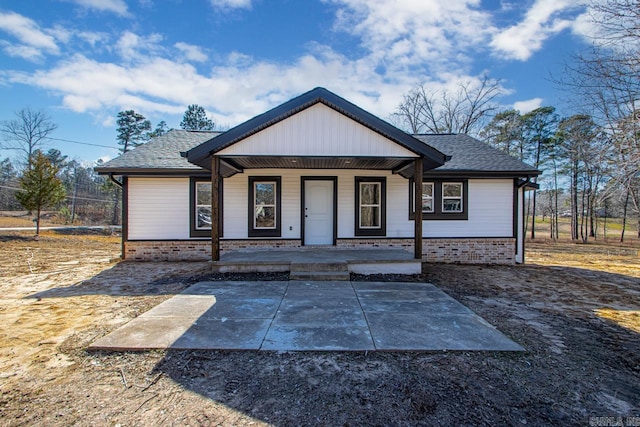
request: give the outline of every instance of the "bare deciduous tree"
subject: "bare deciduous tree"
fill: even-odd
[[[24,159],[28,167],[30,167],[35,150],[41,147],[48,141],[48,137],[57,129],[57,125],[52,122],[49,116],[40,110],[33,110],[30,108],[24,108],[15,112],[16,119],[3,121],[0,125],[0,133],[2,134],[4,143],[2,148],[17,150],[24,153]]]
[[[577,113],[588,111],[598,125],[604,129],[606,137],[616,156],[616,166],[612,177],[623,190],[624,207],[631,201],[638,215],[638,233],[640,237],[640,191],[638,191],[638,177],[640,173],[640,77],[640,0],[593,0],[589,6],[592,31],[593,47],[588,51],[576,55],[571,63],[567,64],[563,77],[557,80],[558,84],[571,93],[571,103]],[[624,211],[626,221],[626,207]]]
[[[468,81],[459,84],[457,90],[451,91],[446,89],[440,90],[429,89],[425,84],[421,84],[407,93],[393,115],[394,120],[402,127],[406,128],[413,133],[461,133],[475,135],[479,132],[492,112],[497,109],[494,99],[502,92],[500,82],[485,75],[477,82]]]

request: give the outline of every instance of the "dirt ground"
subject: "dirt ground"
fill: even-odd
[[[82,426],[191,425],[257,426],[262,425],[410,426],[417,425],[640,425],[640,264],[637,248],[609,246],[539,243],[529,244],[526,266],[487,266],[425,265],[423,274],[401,279],[435,283],[527,349],[525,353],[475,352],[439,352],[299,353],[184,351],[129,353],[86,352],[88,344],[202,278],[224,279],[207,274],[207,263],[118,263],[119,243],[118,237],[45,234],[36,242],[27,234],[0,234],[0,425],[78,425]]]

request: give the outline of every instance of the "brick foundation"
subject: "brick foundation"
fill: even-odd
[[[472,239],[423,239],[423,262],[433,262],[471,264],[515,264],[515,238],[474,238]],[[125,241],[125,259],[132,261],[207,261],[211,259],[211,244],[209,240],[193,240],[189,241]],[[288,250],[303,247],[300,240],[259,239],[261,240],[221,240],[221,253],[236,250]],[[359,248],[368,249],[378,248],[391,249],[402,249],[413,253],[413,239],[395,239],[373,238],[371,239],[338,239],[336,247],[344,249],[355,249]],[[330,250],[332,246],[326,248]]]
[[[472,239],[427,239],[423,240],[423,261],[428,262],[457,263],[466,264],[515,264],[515,238],[474,238]]]
[[[210,241],[204,240],[195,240],[191,241],[126,241],[124,245],[124,259],[130,261],[207,261],[211,259],[211,245]]]

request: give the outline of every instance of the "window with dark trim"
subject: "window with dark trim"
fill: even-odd
[[[211,197],[211,182],[210,178],[200,177],[192,177],[190,180],[190,237],[211,237],[211,214],[212,210]],[[222,184],[220,187],[220,197],[218,205],[221,213],[222,211]],[[222,218],[220,218],[220,234],[222,237]]]
[[[281,237],[281,177],[249,177],[249,222],[248,237]]]
[[[453,183],[447,182],[442,182],[442,213],[462,213],[464,204],[463,203],[463,187],[462,183],[458,182]]]
[[[382,177],[355,177],[355,236],[386,236],[386,178]]]
[[[468,180],[428,180],[423,183],[422,201],[423,211],[423,220],[468,220]],[[413,220],[415,216],[414,211],[414,182],[412,178],[409,181],[409,219]]]

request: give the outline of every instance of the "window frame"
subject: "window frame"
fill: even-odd
[[[465,208],[464,199],[464,187],[462,182],[442,182],[442,197],[440,198],[441,202],[441,211],[443,214],[458,213],[463,213]],[[460,196],[445,196],[445,186],[450,186],[453,185],[459,186],[460,190]],[[445,200],[460,200],[460,209],[456,210],[445,210]]]
[[[355,176],[354,203],[355,210],[354,215],[354,236],[386,236],[386,177],[361,177]],[[374,183],[380,185],[380,200],[378,204],[373,204],[369,206],[379,206],[379,218],[380,224],[376,227],[361,227],[361,208],[363,207],[360,202],[360,192],[361,184],[365,183]]]
[[[248,208],[248,237],[281,237],[281,201],[282,199],[281,176],[250,176],[248,180],[248,198],[247,202]],[[268,205],[274,207],[274,228],[263,228],[255,226],[255,214],[256,210],[255,197],[255,185],[258,183],[273,183],[275,192],[275,205]]]
[[[207,228],[197,227],[197,221],[196,217],[197,213],[197,207],[206,205],[196,205],[197,199],[197,187],[198,183],[207,183],[211,184],[211,177],[190,177],[190,197],[189,204],[190,226],[190,237],[211,237],[211,227]],[[220,213],[224,212],[223,207],[223,180],[220,180],[219,195],[218,207]],[[221,238],[223,234],[223,215],[219,214],[219,234]]]
[[[431,187],[431,196],[429,196],[431,199],[431,209],[427,211],[425,211],[423,207],[422,212],[424,214],[430,214],[435,212],[435,184],[436,183],[428,181],[430,182],[424,182],[422,183],[423,189],[422,194],[424,194],[424,187],[426,185],[430,185]],[[424,195],[422,197],[424,201]]]
[[[469,203],[468,202],[468,179],[427,179],[423,180],[423,184],[433,184],[432,202],[433,212],[423,211],[423,221],[434,220],[468,220]],[[443,184],[460,184],[462,193],[461,198],[461,203],[462,211],[444,211]],[[409,220],[415,220],[414,203],[414,181],[411,177],[409,180]]]

